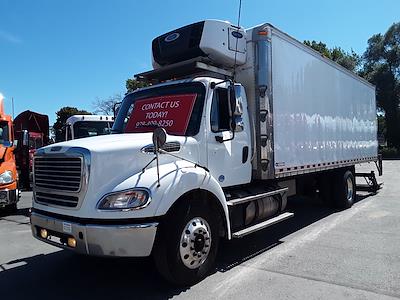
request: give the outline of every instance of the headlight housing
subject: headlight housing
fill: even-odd
[[[0,175],[0,184],[7,184],[12,182],[13,180],[13,175],[12,171],[8,170],[9,171],[6,171]]]
[[[124,210],[141,209],[145,207],[149,204],[151,199],[150,193],[147,189],[141,188],[139,189],[135,189],[127,190],[119,192],[112,193],[107,195],[100,200],[97,206],[98,209],[103,210]]]

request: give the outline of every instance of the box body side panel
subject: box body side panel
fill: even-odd
[[[276,175],[301,168],[320,167],[331,164],[373,160],[377,157],[377,126],[375,92],[374,87],[339,67],[314,54],[312,50],[305,49],[290,38],[278,32],[273,32],[272,39],[272,72],[273,94],[273,118],[275,171]]]

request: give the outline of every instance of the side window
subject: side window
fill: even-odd
[[[230,130],[229,113],[228,93],[227,89],[223,88],[217,88],[214,92],[211,109],[211,131],[216,132],[226,131]]]
[[[66,126],[66,130],[67,134],[66,135],[66,139],[67,141],[72,139],[71,132],[71,126],[69,125]]]

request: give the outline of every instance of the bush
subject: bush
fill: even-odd
[[[397,148],[393,147],[381,147],[383,148],[379,149],[379,153],[382,154],[382,158],[385,159],[387,159],[400,158],[400,152]]]

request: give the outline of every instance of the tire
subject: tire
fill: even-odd
[[[335,184],[336,182],[335,191],[335,205],[337,208],[344,209],[350,208],[354,204],[356,193],[356,189],[355,178],[352,171],[347,170],[343,172],[339,172],[336,176]]]
[[[183,286],[192,285],[200,281],[206,277],[213,268],[219,244],[219,229],[218,214],[208,205],[203,203],[203,201],[185,201],[184,204],[179,206],[169,213],[159,227],[153,252],[153,257],[156,267],[161,275],[168,281],[176,285]]]

